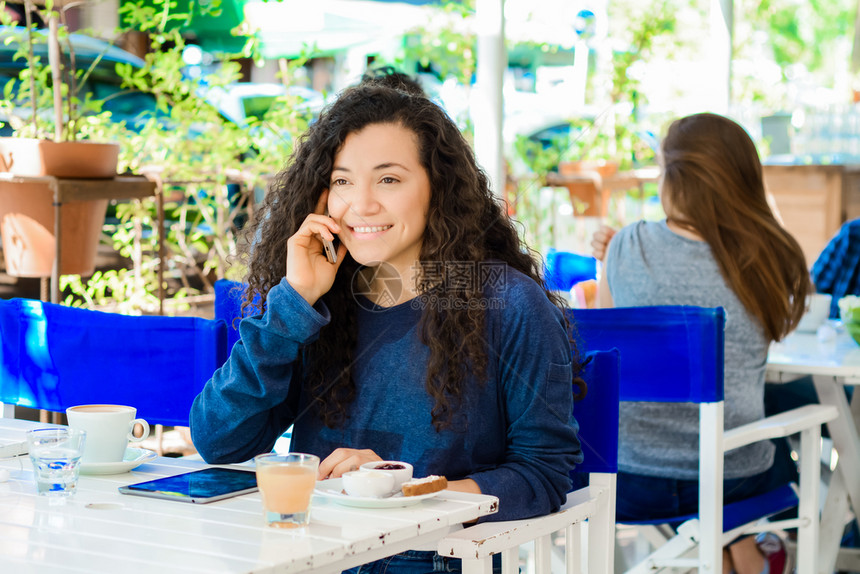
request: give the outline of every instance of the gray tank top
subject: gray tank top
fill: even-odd
[[[758,320],[748,313],[723,278],[707,243],[688,239],[672,232],[664,221],[650,222],[641,221],[621,229],[610,242],[605,272],[615,307],[670,305],[688,305],[704,307],[724,307],[726,315],[725,346],[725,428],[729,429],[764,418],[764,378],[769,342]],[[698,479],[698,404],[624,402],[620,408],[619,467],[623,472],[680,479]],[[749,476],[766,471],[772,465],[774,448],[769,440],[727,452],[724,462],[724,479]]]

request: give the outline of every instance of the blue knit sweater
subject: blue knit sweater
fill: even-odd
[[[349,418],[342,428],[328,429],[308,407],[299,366],[302,348],[315,340],[330,320],[328,309],[319,301],[313,308],[284,280],[269,291],[266,314],[244,319],[240,325],[241,341],[236,344],[227,363],[213,375],[193,404],[190,417],[193,442],[206,461],[218,464],[239,462],[271,450],[276,439],[294,423],[291,450],[325,457],[338,447],[370,448],[384,459],[413,463],[415,477],[438,473],[452,480],[472,478],[485,493],[500,497],[500,512],[489,519],[508,520],[550,513],[559,507],[570,487],[569,472],[582,458],[575,420],[572,415],[571,354],[561,312],[549,302],[539,286],[522,274],[507,267],[504,279],[487,291],[488,376],[482,385],[470,380],[451,427],[437,433],[429,415],[434,402],[424,389],[429,349],[418,340],[421,297],[389,308],[375,307],[365,300],[358,308],[358,336],[353,373],[358,393],[349,408]]]

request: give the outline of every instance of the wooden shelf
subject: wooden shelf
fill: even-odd
[[[810,268],[820,253],[846,220],[860,218],[860,165],[764,165],[763,172],[766,189],[772,194],[786,228],[800,244]]]

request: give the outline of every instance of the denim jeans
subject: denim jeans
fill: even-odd
[[[653,519],[690,514],[698,512],[698,481],[638,475],[619,472],[617,478],[616,519],[620,522]],[[770,469],[762,473],[748,477],[724,480],[724,504],[733,502],[770,491],[790,481],[790,477],[785,477],[780,465],[774,464]]]
[[[347,570],[342,574],[427,574],[440,572],[453,573],[462,573],[461,559],[442,556],[433,551],[419,551],[411,550],[402,553],[366,564]],[[494,555],[493,560],[493,574],[501,574],[501,555]]]

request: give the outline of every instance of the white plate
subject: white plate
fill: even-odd
[[[346,506],[366,508],[392,508],[410,506],[427,499],[435,497],[442,491],[421,495],[406,497],[400,493],[388,498],[357,497],[348,495],[343,492],[342,479],[336,478],[317,482],[314,493],[329,499],[338,504]]]
[[[81,463],[81,468],[80,472],[84,474],[97,475],[118,474],[127,472],[158,457],[156,452],[147,449],[137,448],[127,448],[122,462],[92,463]]]

